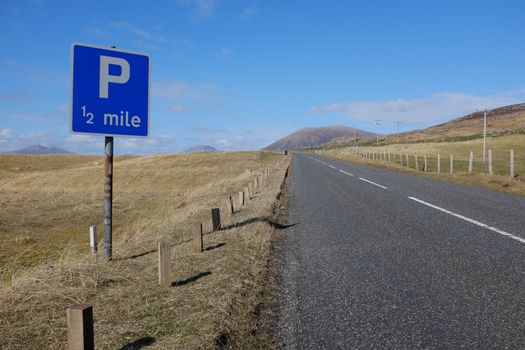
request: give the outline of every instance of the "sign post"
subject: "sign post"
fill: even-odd
[[[104,212],[104,254],[107,261],[112,259],[112,197],[114,136],[145,137],[149,136],[150,84],[150,57],[146,54],[117,49],[110,47],[73,43],[71,47],[71,132],[80,134],[105,135]]]

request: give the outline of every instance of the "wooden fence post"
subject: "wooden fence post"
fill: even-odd
[[[169,241],[166,236],[162,236],[159,241],[158,244],[159,283],[160,287],[167,287],[171,286],[171,246]]]
[[[94,341],[93,312],[92,306],[85,304],[76,304],[67,308],[68,343],[68,350],[95,350]]]
[[[388,161],[391,162],[391,155],[389,150],[388,153]]]
[[[98,247],[97,238],[96,225],[90,225],[90,245],[92,254],[95,255],[97,254]]]
[[[468,168],[468,172],[469,174],[472,173],[473,165],[473,153],[474,152],[470,151],[469,158]]]
[[[418,158],[417,154],[414,156],[415,160],[415,167],[416,171],[420,172],[419,171]]]
[[[220,210],[219,208],[214,208],[211,210],[212,216],[212,223],[213,231],[221,230],[220,229],[221,227]]]
[[[246,186],[244,189],[244,193],[245,205],[246,203],[250,198],[249,190]]]
[[[510,174],[509,174],[511,178],[514,178],[515,173],[514,172],[514,151],[512,148],[510,151]]]
[[[258,177],[255,177],[254,182],[253,180],[254,188],[254,192],[257,192],[258,190]]]
[[[441,169],[440,154],[438,154],[437,157],[437,173],[439,174],[441,173]]]
[[[233,201],[231,196],[228,196],[227,200],[226,201],[227,210],[230,216],[234,214],[235,210],[234,209]]]
[[[428,166],[427,155],[424,155],[424,166],[423,171],[426,172],[428,171]]]
[[[409,167],[409,156],[410,155],[406,154],[406,165],[408,169]]]
[[[197,225],[197,228],[194,233],[193,246],[193,251],[197,253],[201,253],[203,250],[203,227],[202,223],[201,223]]]
[[[244,191],[240,191],[239,194],[239,209],[243,206],[245,205]]]
[[[403,163],[402,154],[399,154],[400,161],[400,165],[403,166]]]
[[[492,158],[492,151],[490,148],[488,151],[488,170],[490,175],[494,174],[493,173]]]
[[[248,185],[248,189],[249,199],[252,199],[254,195],[253,186],[252,182],[249,182]]]
[[[453,174],[453,167],[454,159],[453,154],[450,154],[450,174]]]

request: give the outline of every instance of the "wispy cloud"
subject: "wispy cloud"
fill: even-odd
[[[118,155],[127,154],[139,155],[161,153],[174,152],[174,142],[175,138],[171,135],[163,135],[159,136],[153,136],[146,138],[116,138],[115,149]],[[70,134],[64,141],[65,147],[69,150],[80,153],[102,153],[104,145],[103,137],[97,136],[77,134]]]
[[[175,113],[179,113],[184,112],[189,110],[189,106],[181,104],[176,104],[168,106],[168,110]]]
[[[309,111],[314,114],[321,115],[335,114],[358,120],[369,121],[380,119],[385,122],[400,121],[407,123],[429,123],[445,121],[468,114],[476,110],[488,109],[506,105],[525,102],[525,89],[517,89],[499,93],[482,96],[472,94],[452,92],[445,92],[437,93],[425,98],[413,99],[402,99],[382,101],[368,101],[342,102],[310,107]]]
[[[216,93],[216,89],[213,85],[204,83],[196,84],[183,81],[173,80],[172,81],[154,82],[152,88],[152,94],[157,97],[164,99],[171,100],[189,99],[198,100],[206,99],[212,97]]]
[[[67,74],[62,72],[58,72],[46,67],[36,67],[25,64],[21,62],[9,60],[3,62],[4,65],[25,79],[36,82],[41,83],[48,85],[64,85],[69,83],[69,78]]]
[[[219,1],[215,0],[177,0],[176,3],[180,6],[187,7],[191,9],[194,15],[202,18],[206,18],[215,16],[219,3]]]
[[[132,42],[141,47],[147,49],[158,49],[160,45],[164,44],[168,41],[164,36],[160,35],[160,28],[158,27],[150,31],[142,28],[134,22],[128,21],[109,21],[111,22],[101,25],[93,25],[84,29],[84,32],[97,37],[109,38],[113,39],[116,32],[120,33],[128,37]]]
[[[30,93],[26,91],[9,91],[11,92],[7,92],[0,95],[0,99],[5,101],[14,102],[25,101],[31,97],[31,93]]]
[[[175,150],[175,139],[173,135],[160,135],[160,136],[144,138],[123,138],[117,145],[122,151],[124,153],[128,153],[136,155],[140,155],[158,153],[173,153]]]
[[[191,128],[193,132],[209,135],[224,134],[228,132],[228,130],[224,128],[219,128],[200,126],[194,126]]]
[[[240,14],[240,16],[241,18],[246,20],[252,17],[256,14],[257,10],[257,3],[256,1],[252,1],[250,4],[243,8]]]
[[[193,136],[192,140],[194,144],[204,144],[216,146],[222,150],[234,151],[245,150],[254,150],[263,148],[263,147],[292,132],[292,130],[281,128],[258,127],[254,128],[216,128],[197,126],[192,127]]]
[[[115,29],[119,29],[129,33],[134,36],[143,40],[148,41],[154,42],[160,44],[165,43],[167,40],[163,37],[151,33],[151,32],[144,30],[140,28],[135,24],[131,22],[125,21],[112,21],[109,23],[109,27]]]
[[[234,51],[228,48],[222,48],[215,53],[214,52],[214,57],[220,59],[222,59],[233,55],[234,53]]]
[[[16,112],[12,113],[8,113],[6,114],[9,118],[21,121],[28,121],[40,123],[48,123],[50,119],[58,117],[62,118],[69,115],[69,107],[66,105],[61,105],[56,109],[48,112],[44,114],[33,114]]]

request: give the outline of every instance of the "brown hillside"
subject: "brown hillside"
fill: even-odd
[[[387,144],[400,142],[403,143],[412,143],[434,141],[461,141],[467,139],[474,139],[480,137],[483,133],[483,111],[478,111],[459,118],[440,124],[429,127],[429,128],[388,135],[379,141],[383,144]],[[500,107],[489,111],[487,115],[487,134],[490,136],[496,136],[504,134],[510,134],[519,132],[525,128],[525,103]],[[332,140],[331,144],[351,143],[353,139],[345,137]]]

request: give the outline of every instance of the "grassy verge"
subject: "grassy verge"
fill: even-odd
[[[11,207],[0,214],[0,237],[2,244],[0,299],[0,343],[3,349],[61,349],[65,347],[67,336],[65,308],[73,303],[88,303],[94,307],[96,345],[98,349],[130,349],[145,346],[152,349],[178,348],[182,349],[267,347],[269,343],[265,335],[258,333],[257,313],[265,290],[270,248],[275,229],[271,220],[275,203],[289,160],[281,155],[255,152],[205,155],[167,155],[123,159],[115,164],[115,215],[114,261],[107,263],[88,254],[88,227],[90,223],[100,223],[102,195],[102,169],[98,158],[53,159],[53,168],[35,166],[34,159],[13,159],[14,166],[9,165],[9,157],[3,156],[0,171],[0,187],[3,208]],[[269,180],[256,196],[232,216],[222,216],[224,230],[211,233],[210,207],[221,207],[224,214],[226,196],[235,195],[263,169],[271,169]],[[156,242],[160,235],[168,235],[172,242],[173,287],[168,289],[158,288]],[[192,253],[190,237],[200,222],[205,224],[205,253]],[[24,170],[24,162],[33,164]],[[29,216],[18,215],[25,212],[33,212]]]

